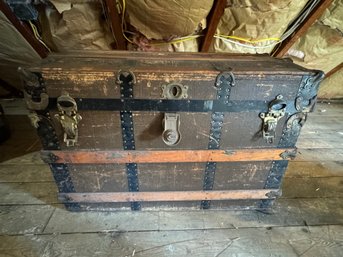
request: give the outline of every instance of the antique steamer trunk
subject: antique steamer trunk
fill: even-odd
[[[50,166],[59,191],[58,198],[71,210],[108,210],[127,209],[138,210],[191,208],[196,209],[268,209],[276,198],[281,195],[280,187],[288,161],[296,155],[295,143],[308,114],[314,108],[319,83],[323,77],[322,72],[302,68],[285,59],[275,59],[265,55],[259,56],[253,55],[152,53],[130,52],[82,53],[77,52],[66,55],[52,55],[39,66],[29,70],[19,69],[24,83],[27,106],[31,111],[30,118],[40,137],[43,145],[42,158]]]

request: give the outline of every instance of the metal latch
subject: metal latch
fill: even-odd
[[[283,99],[283,95],[279,95],[269,104],[269,108],[268,113],[260,113],[260,117],[263,121],[262,130],[263,134],[263,138],[269,143],[273,143],[275,138],[275,134],[278,122],[285,114],[287,104],[286,103]]]
[[[28,71],[20,67],[18,69],[19,74],[24,85],[24,98],[28,109],[31,110],[45,110],[47,107],[49,103],[49,97],[45,90],[43,79],[36,74],[33,73]]]
[[[75,100],[71,97],[69,95],[67,92],[63,92],[61,96],[57,98],[57,105],[59,112],[60,113],[55,115],[55,116],[59,121],[64,131],[64,143],[65,141],[67,147],[73,146],[77,143],[78,137],[78,124],[80,120],[81,122],[82,117],[77,112],[77,105]]]
[[[179,133],[180,119],[180,115],[176,113],[164,113],[164,118],[162,122],[163,124],[164,130],[162,134],[162,138],[163,142],[169,146],[173,146],[178,144],[180,142],[181,136],[180,131]]]

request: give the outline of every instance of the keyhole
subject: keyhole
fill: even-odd
[[[181,93],[181,88],[179,86],[175,85],[171,87],[170,90],[170,94],[175,98],[176,98],[180,97]]]
[[[175,87],[173,87],[172,90],[172,94],[173,96],[177,96],[178,92],[177,88]]]

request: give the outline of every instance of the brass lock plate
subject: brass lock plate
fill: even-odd
[[[163,85],[161,86],[162,90],[162,98],[169,99],[183,99],[188,98],[188,86],[183,85],[179,83],[169,83],[171,84]]]

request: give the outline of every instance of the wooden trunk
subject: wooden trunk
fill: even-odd
[[[25,84],[25,95],[32,122],[41,138],[43,146],[42,157],[50,166],[59,190],[59,198],[70,210],[165,209],[186,208],[201,209],[213,208],[248,209],[266,209],[270,207],[274,199],[281,195],[280,186],[289,159],[295,156],[295,144],[308,112],[312,111],[316,99],[319,83],[323,77],[323,72],[304,69],[285,59],[275,59],[265,55],[261,56],[214,54],[115,52],[100,53],[71,53],[67,55],[52,55],[38,67],[33,67],[30,71],[20,70]]]

